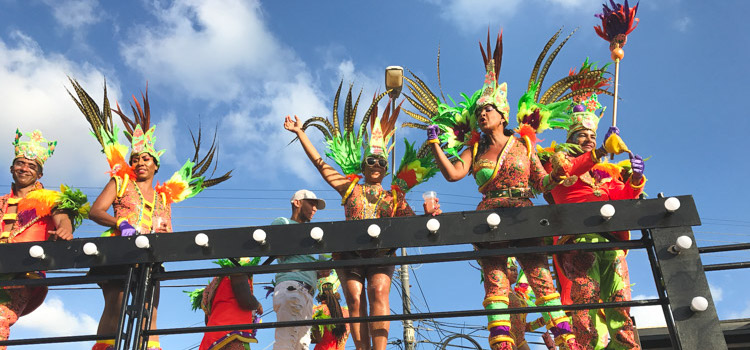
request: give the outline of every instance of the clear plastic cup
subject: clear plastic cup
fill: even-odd
[[[431,212],[435,211],[437,198],[437,195],[435,191],[426,191],[422,196],[424,200],[425,208],[426,212]]]

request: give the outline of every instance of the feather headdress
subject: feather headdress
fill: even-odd
[[[91,97],[76,80],[68,77],[76,93],[77,97],[68,92],[92,128],[92,134],[100,144],[109,162],[111,176],[127,181],[136,177],[126,157],[128,149],[125,145],[120,144],[118,140],[119,130],[112,120],[112,110],[119,115],[126,129],[123,133],[133,143],[132,154],[146,152],[153,156],[158,164],[159,158],[165,151],[155,151],[153,132],[156,126],[151,126],[150,106],[148,100],[148,91],[142,94],[143,108],[134,95],[131,107],[134,116],[132,119],[125,115],[117,103],[117,110],[111,109],[107,95],[106,80],[104,86],[104,102],[101,110]],[[190,133],[195,151],[192,159],[187,161],[170,179],[163,184],[158,184],[155,188],[166,204],[175,203],[191,197],[199,193],[204,189],[225,181],[231,177],[231,171],[213,179],[206,179],[204,175],[210,168],[212,177],[218,167],[218,158],[216,154],[218,150],[217,137],[215,132],[209,151],[201,158],[199,154],[202,141],[202,132],[199,126],[197,140],[192,131]],[[118,192],[119,197],[123,194],[126,186],[122,186]]]

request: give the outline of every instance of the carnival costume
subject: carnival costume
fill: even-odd
[[[218,276],[213,278],[206,287],[188,292],[193,310],[202,309],[206,316],[206,326],[220,326],[237,324],[256,323],[261,323],[260,316],[253,310],[243,309],[239,304],[232,288],[230,276]],[[198,350],[241,349],[250,349],[249,343],[257,343],[256,337],[257,329],[245,330],[218,331],[205,333]],[[242,258],[237,260],[231,259],[221,259],[215,262],[222,267],[227,268],[239,266],[257,266],[261,258],[257,257],[252,259]],[[252,274],[248,278],[251,295],[253,292],[253,285]]]
[[[559,280],[563,304],[629,301],[631,296],[630,284],[625,251],[619,250],[589,252],[571,251],[556,255],[554,261]],[[622,166],[597,160],[591,171],[572,178],[551,190],[555,204],[630,199],[638,198],[646,182],[645,176],[641,176],[640,182],[635,184],[632,176],[623,181]],[[629,308],[607,308],[602,311],[610,336],[609,345],[605,345],[606,334],[601,334],[602,330],[597,319],[601,310],[573,310],[573,328],[580,345],[587,349],[638,349],[634,334],[634,326],[629,315]],[[568,131],[568,140],[579,130],[590,130],[596,132],[600,117],[594,112],[602,107],[598,101],[597,94],[609,92],[604,89],[610,80],[603,77],[606,67],[598,69],[586,60],[577,74],[588,72],[602,72],[598,76],[594,76],[571,87],[573,98],[568,119],[552,124]],[[555,244],[595,243],[630,239],[629,230],[602,234],[594,233],[554,237]],[[574,162],[579,158],[592,159],[590,155],[573,156],[574,150],[560,150],[553,154],[553,149],[541,149],[543,157],[560,162]],[[642,159],[631,154],[631,159],[642,175]],[[620,140],[620,148],[627,149]],[[572,69],[570,75],[576,74]]]
[[[480,42],[480,46],[486,70],[484,86],[470,97],[462,93],[464,101],[458,105],[452,106],[439,102],[419,78],[407,79],[417,93],[410,101],[424,115],[415,117],[414,113],[408,113],[422,122],[427,121],[430,125],[409,125],[427,129],[429,141],[441,144],[442,150],[461,161],[460,152],[465,146],[470,150],[472,157],[471,169],[483,198],[476,210],[512,207],[525,207],[532,206],[530,199],[534,194],[548,191],[557,185],[545,171],[535,153],[536,134],[549,127],[548,120],[559,117],[564,111],[564,91],[580,77],[566,77],[555,83],[542,95],[539,89],[550,65],[565,42],[567,38],[555,49],[542,67],[545,56],[559,36],[559,30],[547,43],[538,58],[532,72],[526,94],[520,99],[517,117],[519,127],[515,130],[521,137],[511,136],[495,161],[479,158],[485,152],[480,149],[483,141],[476,120],[475,111],[490,104],[506,118],[509,114],[506,83],[499,84],[498,79],[502,57],[502,34],[498,35],[494,52],[491,47],[488,32],[486,53]],[[509,302],[509,286],[507,276],[507,257],[481,258],[485,292],[484,309],[507,309]],[[526,273],[531,286],[538,298],[537,305],[544,306],[561,305],[559,295],[555,288],[546,258],[543,254],[529,254],[516,257]],[[488,315],[489,342],[492,349],[512,349],[514,342],[511,333],[510,314]],[[552,331],[559,345],[565,344],[571,348],[577,348],[568,318],[563,311],[551,312]],[[587,170],[583,162],[564,169],[566,174],[575,174]],[[524,239],[514,242],[518,245],[529,246],[544,244],[541,239]],[[508,246],[508,242],[476,244],[477,248],[499,248]],[[440,136],[434,133],[436,128],[443,132]]]
[[[73,228],[77,228],[87,216],[89,207],[86,196],[79,190],[61,184],[60,191],[44,189],[42,184],[37,181],[31,191],[24,198],[18,198],[15,192],[15,183],[11,188],[11,192],[0,197],[0,244],[8,243],[46,241],[50,238],[49,231],[57,230],[52,214],[57,211],[65,212],[70,218]],[[48,290],[47,286],[30,287],[18,286],[11,286],[0,289],[0,340],[7,340],[9,336],[9,328],[21,317],[35,310],[44,300]],[[22,133],[17,129],[13,144],[15,152],[14,162],[18,157],[34,161],[38,164],[40,173],[44,164],[54,152],[58,141],[49,141],[43,138],[41,131],[37,130],[26,134],[31,140],[21,142]],[[27,279],[45,278],[44,270],[17,274],[0,274],[0,280]],[[5,349],[4,345],[0,349]]]
[[[346,317],[345,313],[346,307],[341,307],[336,294],[340,286],[340,282],[335,271],[331,271],[330,275],[323,278],[319,278],[317,282],[318,299],[322,304],[315,305],[313,319],[325,319]],[[313,350],[344,350],[349,334],[348,324],[343,323],[341,324],[335,324],[315,326],[318,330],[315,330],[320,336]]]
[[[101,236],[130,236],[136,234],[163,233],[172,232],[171,213],[171,205],[196,195],[206,188],[222,182],[231,177],[231,171],[215,179],[205,179],[204,174],[212,166],[217,148],[215,135],[208,153],[201,159],[199,155],[202,135],[199,128],[197,140],[190,132],[195,150],[193,158],[189,160],[163,184],[156,184],[152,198],[146,198],[136,184],[136,175],[128,160],[133,156],[146,153],[153,157],[155,165],[160,166],[160,158],[166,150],[155,151],[155,126],[151,126],[150,106],[148,100],[148,91],[142,93],[143,107],[134,95],[132,107],[133,119],[126,116],[117,103],[117,110],[111,109],[107,95],[106,82],[104,88],[104,99],[101,111],[96,103],[75,79],[69,78],[76,95],[67,91],[85,117],[91,127],[91,133],[101,145],[110,167],[109,173],[116,185],[116,197],[112,204],[114,216],[117,220],[117,227],[110,228]],[[123,133],[131,144],[130,157],[126,145],[120,144],[118,140],[120,129],[113,123],[112,111],[118,114],[126,129]],[[107,350],[114,344],[112,340],[98,341],[92,350]],[[92,269],[92,273],[110,272],[121,267],[114,266],[101,269]],[[159,349],[158,342],[149,341],[148,349]]]
[[[415,186],[434,176],[438,170],[432,157],[426,154],[425,144],[417,151],[414,145],[405,140],[405,152],[391,186],[390,191],[383,189],[381,185],[358,184],[366,156],[376,156],[387,160],[393,147],[396,121],[401,108],[400,104],[392,112],[390,102],[379,117],[377,104],[389,91],[375,96],[358,129],[354,130],[354,125],[359,97],[353,105],[351,86],[346,99],[343,130],[339,130],[338,106],[341,89],[340,85],[335,97],[333,111],[333,123],[321,117],[313,117],[304,122],[303,130],[313,125],[324,134],[328,151],[326,155],[338,164],[344,176],[352,181],[342,197],[346,220],[353,220],[415,215],[405,199],[405,194]],[[368,136],[366,129],[368,123],[371,128]]]

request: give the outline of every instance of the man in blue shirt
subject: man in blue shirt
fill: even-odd
[[[273,305],[278,321],[308,320],[312,319],[313,311],[313,295],[318,277],[323,274],[315,271],[293,271],[277,273],[275,277],[276,284],[273,294]],[[275,219],[271,225],[278,225],[310,222],[317,210],[325,208],[326,204],[323,199],[318,199],[312,191],[302,189],[296,192],[291,199],[292,213],[291,218],[280,217]],[[274,350],[308,350],[311,341],[310,334],[310,326],[276,328]],[[291,255],[277,258],[279,264],[314,262],[318,260],[311,255]]]

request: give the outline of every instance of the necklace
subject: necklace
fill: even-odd
[[[378,218],[378,209],[379,205],[385,193],[380,185],[370,185],[364,184],[362,190],[363,218],[367,219],[372,218]]]

